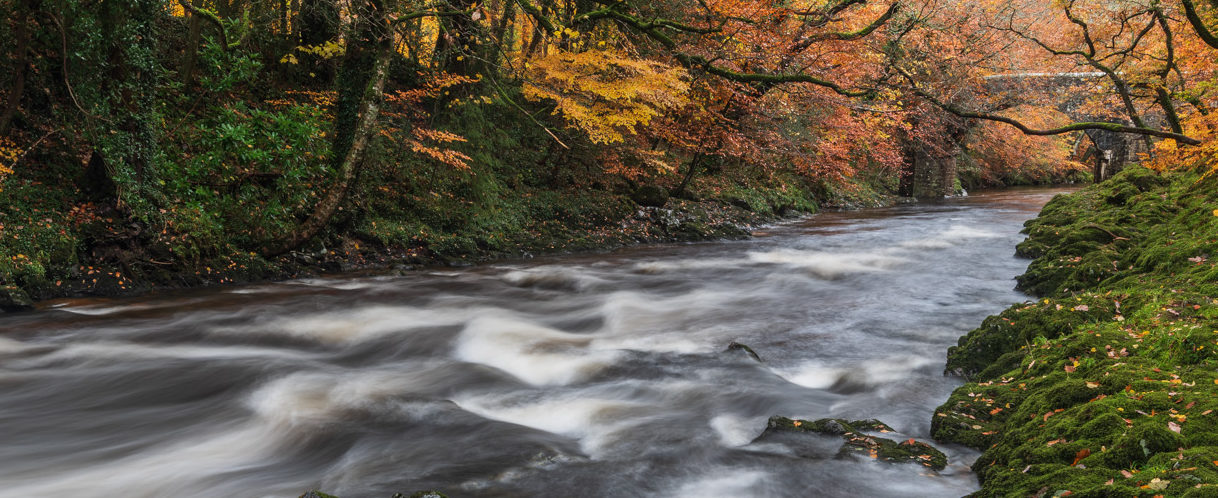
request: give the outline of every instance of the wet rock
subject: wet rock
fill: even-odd
[[[874,419],[851,421],[843,419],[819,419],[814,421],[800,420],[775,415],[768,420],[767,431],[782,431],[815,432],[833,435],[843,435],[849,433],[876,432],[887,433],[896,431],[884,423]]]
[[[892,463],[915,463],[936,470],[941,470],[945,468],[947,462],[946,455],[928,444],[917,441],[911,438],[898,443],[890,439],[863,435],[849,435],[841,453],[853,453],[867,456],[877,460]]]
[[[668,202],[669,196],[668,192],[664,189],[660,187],[652,185],[648,185],[638,188],[631,196],[632,200],[641,206],[650,207],[662,207]]]
[[[315,490],[305,493],[298,498],[338,498],[334,496],[329,494],[328,494]]]
[[[0,310],[7,312],[29,311],[34,309],[33,302],[27,294],[19,288],[14,286],[0,286]]]
[[[736,342],[732,342],[727,346],[726,352],[742,351],[746,353],[758,362],[762,362],[762,361],[758,354],[750,347],[746,345]]]
[[[428,490],[424,491],[419,491],[409,495],[409,498],[447,498],[447,495],[441,492],[433,490]]]
[[[747,200],[739,198],[733,197],[726,200],[728,204],[750,212],[754,211],[753,207]]]
[[[838,453],[842,455],[854,454],[863,455],[881,461],[893,463],[915,463],[936,470],[945,468],[947,461],[946,455],[929,444],[910,439],[899,443],[893,440],[865,434],[869,432],[891,433],[895,431],[885,423],[874,419],[851,421],[840,419],[822,419],[811,421],[776,416],[769,419],[766,430],[759,439],[779,433],[814,433],[839,436],[845,441]]]

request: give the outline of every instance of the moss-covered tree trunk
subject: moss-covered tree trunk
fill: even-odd
[[[268,244],[263,251],[268,256],[280,255],[297,248],[320,233],[339,209],[358,174],[369,145],[376,134],[378,117],[394,45],[392,31],[387,19],[384,0],[366,0],[353,5],[356,27],[339,72],[338,85],[339,97],[335,119],[335,130],[331,151],[338,177],[307,219],[294,230],[281,239]]]

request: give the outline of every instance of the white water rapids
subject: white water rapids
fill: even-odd
[[[754,442],[770,416],[879,418],[907,437],[928,441],[931,413],[960,381],[942,375],[946,349],[986,316],[1024,299],[1011,281],[1028,263],[1012,256],[1021,226],[1055,193],[1046,189],[978,194],[963,200],[819,216],[773,228],[749,241],[661,246],[453,270],[424,270],[402,277],[332,278],[196,291],[135,299],[61,301],[39,312],[0,316],[0,497],[292,497],[315,487],[345,498],[381,497],[435,488],[454,496],[757,496],[959,496],[976,490],[971,450],[937,444],[951,459],[945,472],[835,455],[841,439],[809,435],[806,447]],[[725,349],[733,340],[753,347],[764,362]]]

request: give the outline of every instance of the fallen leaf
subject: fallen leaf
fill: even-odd
[[[1101,385],[1097,382],[1093,382],[1089,381],[1085,383],[1086,387],[1093,389],[1097,388]]]
[[[1164,490],[1168,487],[1170,481],[1163,480],[1159,478],[1153,478],[1147,485],[1148,489],[1159,491]]]
[[[1050,447],[1056,444],[1062,443],[1066,441],[1065,439],[1058,439],[1050,441],[1045,444]]]
[[[1072,466],[1076,465],[1083,459],[1091,455],[1091,451],[1087,448],[1079,450],[1076,454],[1075,458],[1071,465]]]
[[[1174,432],[1179,433],[1181,432],[1181,427],[1177,424],[1174,422],[1168,422],[1167,427]]]
[[[1120,472],[1125,478],[1130,479],[1128,478],[1133,478],[1133,474],[1130,472],[1126,470],[1121,470]]]

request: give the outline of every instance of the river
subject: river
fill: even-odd
[[[931,413],[961,381],[942,375],[946,348],[987,316],[1024,299],[1011,280],[1028,264],[1012,255],[1022,226],[1057,190],[993,191],[942,203],[824,214],[766,229],[751,240],[642,247],[605,254],[547,258],[461,269],[420,270],[407,276],[315,279],[116,300],[68,300],[44,304],[44,310],[0,318],[0,497],[292,497],[314,487],[347,498],[380,497],[434,488],[456,496],[734,496],[960,496],[978,489],[968,466],[978,453],[965,448],[935,444],[950,457],[944,472],[835,455],[840,439],[811,435],[803,448],[755,440],[772,414],[801,418],[879,418],[900,432],[892,437],[928,440]],[[750,345],[763,361],[724,348],[734,341]]]

